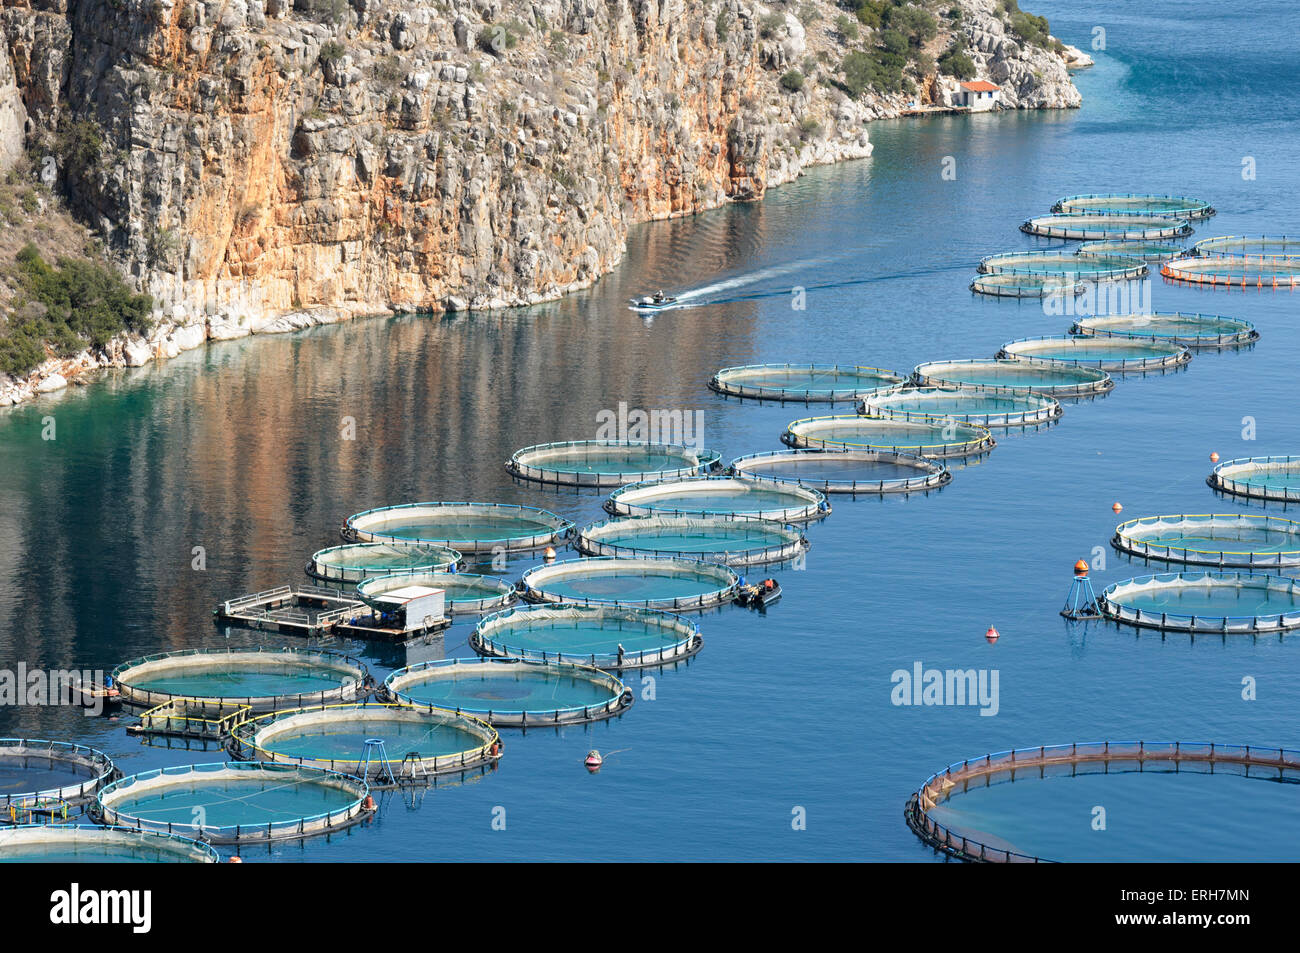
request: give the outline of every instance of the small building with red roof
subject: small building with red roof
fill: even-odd
[[[979,80],[960,83],[960,88],[956,98],[956,105],[967,107],[972,111],[984,111],[992,109],[998,102],[1000,98],[1000,87],[988,81]]]

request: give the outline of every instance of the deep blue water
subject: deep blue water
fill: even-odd
[[[301,578],[308,554],[334,542],[342,518],[370,506],[426,499],[483,499],[547,506],[583,524],[603,517],[599,499],[510,482],[502,463],[522,445],[596,436],[597,413],[619,407],[703,410],[704,444],[731,457],[779,447],[779,433],[806,409],[721,400],[705,384],[718,367],[769,361],[844,361],[906,371],[923,360],[990,356],[1012,338],[1065,332],[1070,318],[1045,315],[1039,303],[979,299],[966,290],[980,256],[1053,244],[1025,238],[1016,226],[1066,193],[1097,191],[1175,192],[1209,199],[1221,212],[1194,235],[1296,233],[1299,10],[1287,3],[1055,3],[1026,4],[1050,18],[1057,36],[1086,48],[1096,25],[1107,29],[1107,49],[1079,79],[1083,110],[873,123],[874,157],[813,172],[758,202],[634,230],[625,265],[590,291],[537,309],[468,316],[379,320],[212,346],[157,367],[120,372],[0,416],[0,663],[107,669],[128,656],[192,646],[289,642],[288,638],[215,629],[209,613],[220,599]],[[1237,510],[1207,489],[1208,457],[1300,452],[1295,404],[1299,297],[1289,292],[1202,291],[1154,282],[1151,293],[1156,309],[1220,312],[1254,321],[1264,337],[1252,351],[1198,355],[1183,374],[1123,380],[1108,398],[1070,407],[1056,428],[1003,438],[991,455],[928,498],[836,500],[831,518],[811,526],[806,569],[780,573],[786,596],[763,617],[734,608],[701,617],[705,648],[688,666],[654,675],[654,700],[641,697],[625,717],[587,729],[508,734],[500,769],[469,784],[440,787],[409,803],[391,796],[369,829],[273,852],[281,859],[819,858],[932,859],[901,821],[905,797],[946,763],[1007,747],[1102,739],[1205,740],[1299,747],[1300,645],[1282,638],[1196,638],[1066,624],[1058,615],[1075,559],[1106,552],[1096,585],[1151,571],[1108,550],[1118,500],[1124,516]],[[0,733],[79,740],[111,751],[126,772],[222,755],[143,747],[116,723],[50,707],[0,710]],[[891,705],[892,671],[924,666],[999,670],[1000,711]],[[1176,798],[1116,797],[1110,830],[1125,837],[1122,857],[1163,857],[1167,824],[1196,837]],[[1250,807],[1250,786],[1226,783],[1213,813],[1221,831],[1202,845],[1207,858],[1277,828]],[[650,288],[698,289],[728,278],[742,282],[647,324],[623,303]],[[383,646],[356,647],[381,677],[407,660]],[[457,624],[430,654],[467,655],[468,625]],[[1002,812],[1008,841],[1031,797]],[[610,755],[597,776],[581,765],[591,746]],[[343,416],[356,418],[358,441],[339,439]],[[793,284],[807,288],[807,310],[791,309]],[[56,417],[57,440],[39,439],[44,416]],[[193,547],[206,547],[207,570],[191,570]],[[1245,677],[1257,680],[1257,700],[1241,700]],[[807,830],[791,829],[795,809],[806,809]],[[946,156],[956,159],[956,180],[940,176]],[[1245,416],[1255,418],[1256,440],[1242,440]],[[494,808],[506,808],[506,830],[493,830]]]

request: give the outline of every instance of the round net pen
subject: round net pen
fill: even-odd
[[[996,446],[996,441],[987,428],[948,419],[931,418],[912,420],[875,418],[856,415],[842,415],[799,419],[791,422],[782,436],[782,442],[794,449],[871,450],[913,454],[926,457],[964,457],[988,452]]]
[[[521,584],[525,597],[531,601],[580,605],[612,605],[681,611],[695,611],[725,604],[733,599],[739,580],[737,574],[723,565],[694,559],[630,557],[591,557],[556,562],[536,567],[524,573]]]
[[[1290,570],[1300,566],[1300,523],[1278,517],[1248,514],[1200,514],[1196,515],[1168,515],[1145,517],[1121,523],[1116,529],[1112,544],[1117,550],[1137,557],[1165,562],[1230,568]]]
[[[803,403],[851,401],[868,392],[901,384],[906,379],[892,371],[868,366],[810,363],[806,364],[765,364],[730,367],[719,370],[709,382],[710,388],[723,395],[760,400]]]
[[[1004,345],[997,355],[998,359],[1084,366],[1112,373],[1142,373],[1177,369],[1192,360],[1190,351],[1176,343],[1117,338],[1100,338],[1093,336],[1044,336],[1014,340]]]
[[[1076,247],[1076,253],[1080,258],[1118,255],[1133,258],[1138,258],[1148,263],[1156,263],[1187,254],[1185,246],[1160,242],[1100,240],[1083,242]]]
[[[982,274],[1040,275],[1071,280],[1118,280],[1143,277],[1149,272],[1148,265],[1143,259],[1119,255],[1106,255],[1095,253],[1080,255],[1073,252],[1049,250],[1005,252],[986,256],[979,263],[977,270]]]
[[[704,474],[716,468],[721,456],[715,451],[665,444],[607,440],[588,440],[535,445],[515,452],[506,465],[508,472],[520,479],[563,486],[591,488],[608,488],[651,479],[679,478]]]
[[[1217,257],[1197,256],[1173,259],[1162,264],[1161,273],[1164,277],[1179,282],[1248,289],[1290,287],[1300,286],[1300,258],[1288,257]]]
[[[349,517],[344,524],[343,535],[347,538],[363,542],[414,543],[449,547],[464,553],[490,553],[502,551],[530,551],[558,544],[572,529],[572,522],[546,510],[510,504],[462,502],[436,502],[403,504],[367,510]]]
[[[1071,329],[1071,334],[1104,338],[1122,338],[1170,343],[1191,349],[1212,349],[1248,346],[1258,340],[1259,333],[1250,322],[1219,315],[1195,313],[1171,312],[1167,313],[1141,313],[1079,318]]]
[[[808,541],[801,531],[796,528],[769,521],[748,519],[740,520],[721,517],[693,517],[651,516],[617,518],[593,524],[579,531],[575,539],[575,547],[584,555],[615,557],[670,557],[705,560],[735,567],[757,566],[791,561],[807,551]]]
[[[721,476],[677,481],[657,481],[626,486],[612,492],[605,503],[605,510],[615,516],[665,516],[718,517],[760,519],[784,523],[802,523],[829,515],[830,506],[823,494],[816,490],[794,485],[782,485],[736,477]]]
[[[18,738],[0,738],[0,824],[26,824],[45,818],[57,818],[69,813],[77,813],[94,798],[98,790],[117,775],[113,761],[100,750],[76,744],[49,740]]]
[[[1075,275],[1059,274],[1037,274],[999,273],[977,276],[969,285],[971,292],[996,297],[1021,298],[1040,298],[1062,296],[1074,296],[1084,293],[1087,281]]]
[[[518,595],[511,583],[493,576],[467,573],[398,573],[364,581],[355,588],[358,596],[377,613],[384,617],[406,603],[410,597],[427,594],[427,590],[436,589],[444,591],[445,612],[450,616],[498,611],[516,601]],[[439,620],[429,619],[427,625],[434,625]]]
[[[318,579],[345,584],[354,584],[369,578],[399,572],[424,572],[445,571],[457,566],[463,557],[458,551],[444,547],[415,544],[377,543],[352,543],[320,550],[314,554],[306,569],[308,575]]]
[[[1114,388],[1114,381],[1106,372],[1088,367],[1058,363],[1052,364],[1013,360],[974,360],[926,362],[914,369],[913,380],[918,387],[974,387],[987,390],[1035,393],[1054,397],[1058,400],[1093,398],[1104,395]]]
[[[703,646],[698,625],[680,616],[652,610],[604,606],[544,605],[515,608],[482,619],[468,642],[479,656],[581,664],[608,671],[657,667],[691,658]]]
[[[1106,588],[1099,597],[1099,608],[1108,619],[1138,627],[1195,633],[1234,634],[1254,634],[1291,631],[1300,626],[1300,584],[1291,578],[1252,572],[1210,572],[1148,575],[1118,582]]]
[[[1203,200],[1181,196],[1116,192],[1071,195],[1061,198],[1051,208],[1052,213],[1090,214],[1111,216],[1120,215],[1132,215],[1194,220],[1206,219],[1217,213],[1214,207]]]
[[[29,825],[0,829],[0,863],[215,863],[219,861],[218,853],[208,845],[188,838],[144,831],[84,825]]]
[[[1217,491],[1244,498],[1267,501],[1288,502],[1300,502],[1300,456],[1266,456],[1234,459],[1217,464],[1207,479],[1208,484]]]
[[[1041,237],[1071,240],[1162,240],[1179,239],[1191,234],[1193,229],[1187,221],[1159,216],[1129,215],[1109,215],[1064,213],[1036,217],[1025,221],[1020,227],[1021,231]]]
[[[1218,236],[1197,241],[1187,253],[1194,256],[1214,257],[1245,257],[1249,258],[1300,257],[1300,239],[1283,236]]]
[[[521,658],[477,658],[423,662],[394,672],[385,683],[386,692],[396,702],[469,714],[497,727],[547,727],[598,721],[622,715],[633,703],[634,695],[617,677],[589,666]]]
[[[812,488],[824,493],[863,494],[882,494],[924,492],[941,488],[951,482],[952,474],[942,463],[911,454],[871,450],[787,450],[752,454],[733,460],[729,468],[738,476]]]
[[[867,396],[859,403],[858,412],[864,416],[913,421],[955,420],[965,424],[987,428],[1008,428],[1041,426],[1055,422],[1064,413],[1060,402],[1049,396],[1030,392],[1018,393],[1002,393],[971,387],[959,388],[912,388]]]

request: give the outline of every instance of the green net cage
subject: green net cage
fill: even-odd
[[[1177,369],[1191,360],[1191,351],[1173,342],[1089,336],[1058,336],[1054,335],[1020,339],[1005,343],[996,358],[1033,362],[1058,363],[1089,367],[1112,373],[1137,373]]]
[[[804,403],[850,401],[868,392],[902,383],[906,379],[892,371],[874,367],[842,364],[790,363],[739,366],[720,369],[708,383],[712,389],[725,395],[760,400]]]
[[[745,478],[802,486],[826,493],[861,495],[922,492],[939,489],[952,481],[951,471],[942,463],[912,454],[872,450],[786,450],[751,454],[737,458],[729,466],[734,473]]]
[[[1033,393],[1001,393],[972,387],[934,388],[910,388],[864,397],[857,410],[863,416],[926,422],[937,420],[954,420],[967,424],[989,428],[1005,428],[1039,426],[1055,422],[1064,413],[1060,402],[1051,396]]]
[[[1137,313],[1079,318],[1071,329],[1071,334],[1101,337],[1147,340],[1173,344],[1192,349],[1210,349],[1240,347],[1252,344],[1259,338],[1259,333],[1250,322],[1214,314],[1170,312],[1166,313]]]
[[[795,449],[875,450],[908,453],[929,457],[962,457],[989,452],[997,443],[987,428],[954,420],[929,418],[908,420],[867,417],[859,415],[839,415],[799,419],[791,422],[782,436],[782,442]]]
[[[737,574],[725,566],[700,560],[665,557],[590,557],[554,562],[533,568],[523,575],[521,585],[529,601],[589,605],[613,605],[682,611],[700,610],[731,602],[739,580]]]
[[[830,506],[823,494],[816,490],[796,485],[780,485],[739,477],[720,476],[673,481],[657,481],[630,485],[614,491],[606,500],[605,508],[611,515],[622,516],[668,515],[698,517],[721,517],[763,519],[783,523],[802,523],[829,515]]]
[[[1165,562],[1232,568],[1289,570],[1300,565],[1300,523],[1273,516],[1236,513],[1230,514],[1167,515],[1145,517],[1121,523],[1116,529],[1112,544],[1116,549],[1137,557]]]
[[[77,864],[124,863],[217,863],[220,857],[212,847],[188,838],[145,831],[84,825],[27,825],[0,830],[0,863],[73,863]]]
[[[603,488],[652,479],[684,477],[706,473],[715,468],[720,458],[716,451],[676,445],[612,440],[587,440],[535,445],[516,451],[506,464],[507,470],[519,479],[565,486]]]
[[[479,553],[499,551],[527,551],[554,545],[571,531],[573,523],[544,509],[508,504],[464,502],[432,502],[403,504],[372,509],[353,515],[346,520],[343,530],[345,537],[362,542],[415,543],[448,547],[464,553]]]
[[[588,556],[677,557],[719,562],[729,566],[753,566],[790,561],[808,550],[808,541],[799,529],[771,521],[717,517],[648,516],[616,518],[592,524],[577,533],[574,543],[579,551]]]
[[[703,647],[698,625],[678,615],[660,611],[614,606],[538,605],[509,609],[481,620],[470,639],[470,647],[481,656],[575,663],[611,671],[657,667],[687,659]]]
[[[1214,207],[1200,199],[1172,195],[1129,193],[1094,193],[1067,196],[1058,200],[1050,209],[1054,213],[1113,215],[1132,215],[1196,220],[1209,218],[1216,213]]]
[[[1196,633],[1251,634],[1292,631],[1300,626],[1300,583],[1288,577],[1244,571],[1226,572],[1205,571],[1147,575],[1115,583],[1105,589],[1098,599],[1102,613],[1111,620],[1139,627]]]

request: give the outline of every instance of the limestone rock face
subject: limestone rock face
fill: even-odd
[[[1066,57],[1044,48],[1025,45],[1009,34],[1005,25],[996,13],[995,0],[963,0],[963,28],[981,77],[985,77],[1002,87],[1001,100],[1004,105],[1014,108],[1075,108],[1081,105],[1081,96],[1070,79]]]
[[[24,152],[25,138],[26,112],[10,61],[7,46],[0,42],[0,171],[8,169]]]

